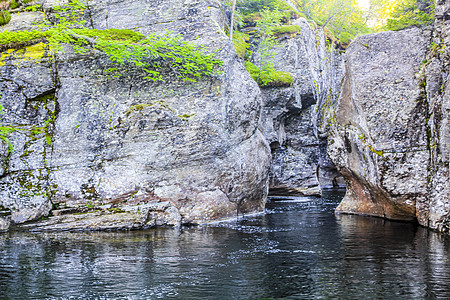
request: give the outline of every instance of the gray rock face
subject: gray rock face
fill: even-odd
[[[143,72],[128,66],[118,71],[123,75],[116,79],[104,70],[112,66],[106,57],[94,52],[82,56],[73,54],[69,48],[55,58],[48,56],[42,46],[30,46],[26,52],[14,52],[5,57],[0,68],[2,91],[1,103],[5,107],[2,124],[9,124],[21,129],[11,134],[9,139],[15,151],[11,153],[4,144],[2,157],[3,167],[0,182],[0,205],[10,209],[12,222],[18,224],[52,215],[48,220],[26,226],[30,229],[57,229],[88,228],[92,229],[137,228],[160,225],[196,224],[234,216],[238,213],[261,211],[266,203],[270,149],[258,127],[262,105],[259,88],[243,67],[222,30],[222,8],[219,1],[156,1],[89,1],[88,14],[94,28],[136,28],[143,33],[171,31],[182,34],[186,39],[218,51],[217,58],[223,60],[223,74],[189,84],[171,77],[163,83],[146,81]],[[52,3],[47,1],[44,7],[48,10]]]
[[[33,28],[33,24],[43,21],[43,16],[42,12],[23,12],[19,14],[13,14],[11,15],[11,19],[9,23],[3,26],[0,26],[0,31],[15,31],[32,30]]]
[[[448,158],[432,152],[441,152],[448,144],[448,136],[437,134],[446,128],[445,118],[441,118],[430,112],[431,107],[436,106],[440,114],[445,108],[445,94],[436,98],[436,89],[440,87],[433,75],[441,72],[433,69],[433,60],[426,68],[427,51],[430,44],[431,32],[415,28],[394,32],[385,32],[361,37],[354,41],[347,50],[346,75],[342,93],[336,108],[334,122],[328,150],[330,156],[347,181],[347,193],[336,212],[353,213],[380,216],[392,219],[407,220],[418,219],[421,224],[442,230],[441,224],[449,216],[448,171]],[[433,164],[439,165],[435,173],[432,169]]]
[[[450,233],[450,174],[449,170],[450,154],[450,96],[449,73],[450,51],[449,53],[450,41],[450,24],[447,22],[450,15],[450,3],[447,1],[436,1],[436,15],[435,30],[433,36],[432,43],[427,57],[428,63],[425,69],[428,114],[429,118],[427,124],[429,131],[429,154],[430,152],[427,181],[428,186],[428,197],[427,201],[419,202],[417,206],[417,214],[419,222],[423,225],[444,232]]]
[[[321,195],[321,187],[328,187],[338,185],[337,180],[340,176],[326,155],[326,131],[322,115],[327,99],[330,103],[337,94],[342,75],[342,67],[340,63],[340,55],[335,52],[328,52],[325,45],[325,41],[322,31],[314,32],[307,23],[305,19],[298,19],[292,24],[300,26],[301,30],[295,37],[281,37],[279,45],[275,48],[274,65],[276,69],[291,73],[296,81],[290,88],[263,88],[262,92],[264,104],[262,119],[262,130],[271,146],[273,159],[270,174],[270,193],[274,195]]]

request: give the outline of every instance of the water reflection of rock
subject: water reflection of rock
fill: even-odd
[[[393,274],[406,279],[398,284],[398,293],[413,295],[419,298],[446,298],[450,296],[449,291],[445,287],[449,285],[445,278],[450,278],[450,241],[447,237],[414,224],[388,221],[380,218],[351,215],[336,215],[338,221],[345,254],[345,264],[342,271],[343,280],[348,280],[352,282],[369,281],[381,286],[386,285],[387,281],[386,274]],[[347,274],[352,274],[351,278],[346,278]],[[417,253],[424,254],[418,257]]]
[[[291,299],[332,298],[369,299],[386,299],[394,295],[405,298],[449,298],[450,291],[446,290],[450,278],[449,253],[449,239],[407,223],[395,223],[376,218],[366,218],[354,216],[334,216],[333,211],[342,195],[333,193],[324,198],[299,198],[294,201],[270,202],[267,214],[250,217],[236,221],[180,230],[164,229],[123,232],[49,232],[31,233],[11,232],[0,236],[0,296],[14,299],[43,298],[63,298],[70,294],[75,298],[128,298],[147,299],[162,298],[195,299],[253,299],[286,297]]]

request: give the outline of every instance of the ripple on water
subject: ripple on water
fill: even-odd
[[[0,298],[15,299],[256,299],[266,298],[305,299],[320,298],[385,299],[450,298],[450,243],[447,237],[410,224],[356,216],[334,215],[333,210],[339,200],[338,196],[325,194],[323,198],[305,197],[269,202],[265,214],[246,216],[224,222],[179,230],[163,229],[133,232],[55,233],[11,233],[0,236]]]

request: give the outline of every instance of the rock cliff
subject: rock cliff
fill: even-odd
[[[420,224],[445,232],[450,232],[449,172],[450,146],[449,122],[450,100],[449,70],[450,28],[448,24],[450,5],[444,1],[436,2],[436,28],[411,28],[396,32],[385,32],[359,37],[346,50],[345,68],[340,53],[326,51],[324,35],[313,30],[303,18],[293,22],[301,31],[280,36],[273,61],[275,68],[292,74],[295,82],[291,87],[259,88],[249,75],[223,31],[227,13],[219,0],[154,0],[108,1],[92,0],[81,16],[95,29],[122,28],[133,29],[145,34],[173,32],[198,45],[204,46],[223,62],[221,73],[194,83],[187,83],[166,72],[166,82],[147,81],[142,70],[128,65],[118,68],[119,77],[106,71],[113,66],[104,54],[94,50],[78,55],[69,47],[54,56],[43,42],[16,49],[4,49],[0,58],[1,124],[15,129],[1,134],[9,137],[0,144],[0,232],[13,225],[32,230],[75,229],[114,229],[202,223],[263,210],[269,187],[272,195],[320,195],[322,187],[341,185],[334,164],[345,179],[348,192],[336,212],[369,215],[401,220],[418,220]],[[42,12],[12,14],[11,22],[0,30],[27,30],[44,17]],[[42,1],[45,17],[51,19],[56,1]]]
[[[275,54],[273,59],[275,68],[293,75],[294,81],[291,87],[280,87],[262,88],[263,105],[262,130],[271,146],[273,160],[271,165],[270,176],[270,194],[275,196],[296,195],[320,195],[323,187],[342,186],[339,174],[326,155],[327,139],[323,110],[334,101],[339,92],[339,86],[343,76],[342,55],[336,51],[328,52],[325,38],[320,28],[316,31],[312,29],[305,19],[301,18],[293,21],[293,26],[299,26],[300,30],[295,34],[289,34],[279,37],[279,44],[272,50]]]
[[[396,32],[385,32],[361,37],[355,40],[346,51],[346,74],[342,92],[335,110],[328,151],[330,156],[347,181],[347,193],[336,212],[351,213],[378,216],[400,220],[417,220],[422,225],[445,232],[449,231],[450,206],[449,181],[449,135],[448,118],[449,112],[448,83],[448,26],[445,21],[448,14],[448,4],[437,2],[436,9],[437,18],[434,32],[429,28],[411,28]]]
[[[182,0],[160,1],[105,1],[90,1],[85,16],[94,29],[127,28],[146,33],[170,31],[181,34],[187,40],[208,47],[209,51],[217,51],[217,58],[223,61],[222,74],[188,84],[176,78],[170,78],[162,83],[145,80],[143,72],[128,65],[119,70],[121,76],[115,77],[105,71],[111,66],[106,57],[95,51],[82,55],[76,54],[69,48],[55,56],[50,55],[43,44],[29,46],[24,49],[4,52],[0,67],[1,103],[3,107],[2,123],[19,129],[10,134],[9,139],[14,151],[10,151],[6,143],[2,143],[2,165],[0,183],[0,207],[3,214],[0,227],[43,219],[38,222],[22,225],[29,229],[79,229],[138,228],[157,225],[197,224],[264,209],[270,160],[270,148],[258,128],[262,106],[260,90],[239,61],[231,44],[223,32],[223,13],[221,3],[215,0],[188,1]],[[43,1],[47,17],[51,17],[53,1]],[[31,26],[20,22],[20,30]],[[18,16],[13,15],[13,25]]]

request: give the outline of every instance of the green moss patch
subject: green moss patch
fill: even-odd
[[[256,13],[252,13],[245,15],[244,16],[242,19],[243,22],[248,23],[256,23],[256,22],[261,20],[262,18],[261,14],[258,12],[254,12]]]
[[[286,87],[291,86],[294,81],[294,79],[290,73],[281,71],[276,71],[273,65],[269,65],[266,70],[262,70],[249,61],[246,61],[245,64],[247,70],[250,74],[253,79],[257,82],[259,86],[264,87]]]
[[[297,25],[283,25],[285,26],[280,26],[273,29],[272,32],[275,36],[279,36],[285,34],[286,34],[290,35],[295,34],[301,31],[301,27]]]
[[[77,34],[91,38],[98,38],[111,40],[118,41],[127,41],[133,43],[138,42],[144,38],[144,35],[138,32],[126,29],[111,29],[103,30],[83,28],[84,29],[73,29],[73,32],[77,33]]]
[[[11,49],[19,49],[24,47],[42,42],[48,36],[48,32],[43,32],[35,30],[31,31],[27,31],[7,32],[9,31],[0,32],[0,51],[3,51]]]

